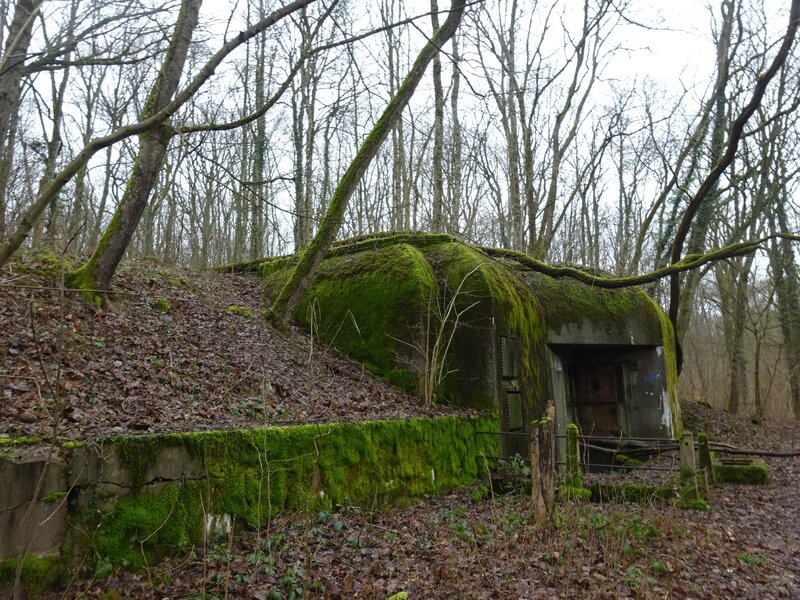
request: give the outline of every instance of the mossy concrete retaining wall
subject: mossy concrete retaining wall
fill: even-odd
[[[263,526],[270,517],[286,510],[320,510],[345,505],[370,508],[407,502],[475,481],[486,471],[484,456],[497,456],[498,436],[477,433],[498,430],[498,419],[491,417],[467,418],[447,417],[433,419],[277,427],[250,430],[123,437],[63,446],[56,457],[9,451],[0,461],[0,564],[8,573],[9,560],[23,553],[41,556],[58,555],[73,564],[81,560],[138,567],[160,553],[182,546],[199,544],[209,535],[228,532],[232,526]]]

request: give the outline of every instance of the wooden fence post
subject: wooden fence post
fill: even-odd
[[[681,473],[685,475],[696,475],[696,463],[694,445],[694,435],[690,432],[684,432],[680,448],[680,465]]]
[[[541,524],[551,521],[553,513],[555,498],[554,431],[553,407],[550,407],[544,418],[532,424],[530,453],[531,459],[532,494],[532,507],[536,522]]]
[[[680,447],[680,481],[681,487],[678,505],[683,508],[694,509],[707,510],[708,506],[698,486],[697,467],[695,455],[694,440],[694,435],[690,432],[684,432]]]
[[[697,437],[698,449],[699,467],[703,485],[704,497],[708,498],[711,483],[715,483],[714,470],[709,443],[707,434],[700,432]]]

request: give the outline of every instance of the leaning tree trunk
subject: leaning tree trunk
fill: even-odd
[[[760,106],[766,90],[770,82],[780,70],[788,57],[793,46],[800,21],[800,0],[792,0],[788,26],[780,47],[768,69],[757,78],[750,100],[734,120],[725,143],[725,149],[721,156],[700,185],[690,200],[678,225],[671,249],[670,262],[674,264],[680,261],[683,255],[684,246],[695,218],[702,205],[712,196],[720,178],[734,160],[747,123]],[[681,331],[679,316],[681,304],[681,276],[675,273],[670,276],[670,295],[669,318],[675,332]],[[678,369],[682,367],[682,352],[678,346]]]
[[[335,189],[325,216],[317,233],[306,250],[302,253],[296,266],[272,307],[273,316],[286,323],[290,320],[308,287],[312,275],[321,262],[326,252],[338,234],[349,200],[370,164],[391,130],[396,125],[433,57],[456,31],[463,15],[466,0],[451,0],[450,14],[445,22],[433,35],[420,52],[409,73],[366,138]]]
[[[197,72],[175,99],[167,103],[163,109],[136,123],[125,125],[113,130],[107,135],[95,138],[82,148],[74,158],[67,163],[39,193],[30,206],[21,217],[16,228],[0,247],[0,267],[4,266],[27,238],[36,221],[54,196],[58,194],[91,159],[97,152],[127,138],[137,135],[143,136],[164,124],[166,120],[198,93],[200,89],[214,73],[216,68],[235,50],[283,19],[316,0],[293,0],[224,43]]]
[[[92,290],[109,291],[112,278],[128,246],[141,218],[163,162],[166,150],[173,133],[171,128],[165,124],[141,135],[138,153],[123,196],[95,250],[87,262],[68,276],[67,283],[70,287]],[[157,113],[168,104],[178,88],[194,30],[197,25],[202,0],[183,0],[174,32],[161,69],[155,81],[145,104],[142,117],[145,119]]]

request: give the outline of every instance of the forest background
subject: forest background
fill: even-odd
[[[318,229],[339,181],[434,31],[448,19],[450,7],[422,1],[299,0],[283,4],[261,0],[231,3],[190,0],[1,0],[0,17],[0,264],[27,247],[77,258],[75,265],[91,266],[92,284],[106,289],[123,254],[197,268],[290,253],[307,247]],[[732,129],[785,41],[790,3],[730,0],[672,3],[660,9],[643,0],[526,1],[486,0],[466,3],[459,28],[440,50],[349,199],[338,232],[340,238],[387,230],[420,230],[453,233],[468,242],[519,250],[546,262],[575,265],[621,277],[649,272],[669,264],[683,216],[708,173],[723,160]],[[743,241],[767,238],[755,251],[706,264],[681,276],[679,334],[684,349],[683,396],[757,418],[800,418],[800,279],[794,242],[774,234],[798,231],[800,58],[790,50],[745,126],[734,158],[698,205],[682,253],[705,253]],[[666,282],[657,281],[647,290],[665,305],[670,301]]]

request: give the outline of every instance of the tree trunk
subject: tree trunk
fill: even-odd
[[[9,29],[4,52],[0,61],[0,241],[4,240],[5,222],[5,192],[8,183],[7,179],[13,157],[13,129],[12,125],[15,121],[21,94],[21,80],[24,73],[25,62],[32,35],[32,28],[42,0],[18,0],[14,8],[14,13]]]
[[[95,250],[87,262],[68,276],[67,285],[84,289],[106,291],[110,289],[111,280],[134,234],[153,188],[173,132],[166,124],[140,136],[139,152],[122,198]],[[145,119],[157,113],[167,105],[177,91],[188,51],[197,23],[202,0],[183,0],[173,35],[160,72],[146,101],[142,117]]]
[[[734,0],[725,0],[721,3],[722,19],[722,26],[716,45],[717,74],[713,97],[713,117],[709,150],[697,147],[696,152],[708,152],[708,161],[712,166],[719,161],[725,151],[725,134],[727,123],[727,105],[726,86],[728,82],[731,60],[730,52],[736,8]],[[716,184],[709,192],[708,199],[701,205],[693,222],[687,247],[687,253],[701,253],[704,248],[707,235],[716,207],[716,200],[720,195],[719,188]],[[688,329],[693,308],[694,298],[700,276],[700,271],[691,271],[685,275],[681,296],[681,309],[678,322],[680,326],[676,333],[678,341],[682,342]]]
[[[775,290],[779,321],[783,339],[786,363],[789,374],[790,400],[795,419],[800,420],[800,274],[797,269],[795,252],[792,244],[789,240],[781,239],[773,242],[769,255]],[[788,225],[785,207],[784,191],[780,190],[776,203],[777,226],[782,228]],[[775,231],[775,219],[771,219],[771,228]]]
[[[365,172],[391,130],[400,118],[433,57],[455,32],[463,16],[466,0],[452,0],[450,13],[446,21],[433,35],[420,52],[411,70],[362,144],[336,188],[325,216],[316,235],[307,249],[302,253],[294,270],[272,307],[274,317],[286,322],[291,319],[309,285],[311,277],[337,235],[350,198],[361,180]]]
[[[461,126],[458,114],[458,105],[460,85],[460,59],[458,41],[458,35],[454,35],[452,39],[452,61],[453,67],[450,105],[452,128],[450,160],[451,168],[451,175],[449,183],[449,192],[450,196],[449,207],[450,216],[448,231],[453,232],[458,232],[461,207],[462,169],[462,135]]]
[[[434,142],[432,152],[432,206],[431,231],[440,232],[444,230],[443,183],[443,155],[444,133],[444,95],[442,85],[442,73],[440,56],[437,51],[433,59],[434,109]],[[438,7],[437,0],[431,0],[431,18],[434,31],[439,28]]]

